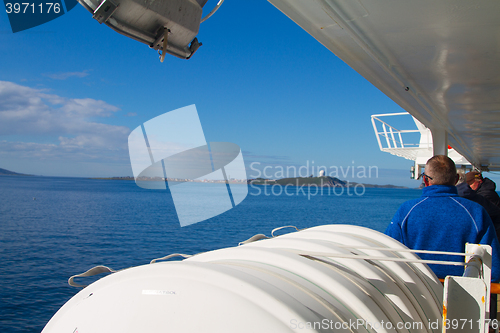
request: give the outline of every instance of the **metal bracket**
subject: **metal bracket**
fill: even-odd
[[[163,40],[165,35],[164,34],[166,28],[168,31],[168,28],[164,27],[160,27],[156,33],[156,36],[154,42],[150,44],[150,48],[152,48],[156,50],[161,49]]]
[[[101,24],[107,21],[116,10],[117,9],[119,5],[117,5],[110,0],[104,0],[96,9],[94,12],[93,18],[95,19]]]
[[[191,53],[186,59],[190,59],[194,53],[198,50],[199,47],[203,45],[203,44],[199,42],[197,38],[195,37],[191,43],[189,49]]]
[[[160,43],[159,48],[161,51],[160,56],[160,60],[163,64],[164,59],[166,55],[168,43],[168,36],[170,32],[171,31],[167,28],[165,27],[162,29],[160,29],[162,33],[163,37],[164,38],[158,37],[155,41],[155,45],[154,43],[155,46],[157,42],[159,45]]]

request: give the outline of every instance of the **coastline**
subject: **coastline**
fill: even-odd
[[[320,177],[300,177],[276,179],[266,179],[262,178],[250,179],[230,179],[227,183],[233,184],[246,184],[254,186],[276,186],[321,187],[331,188],[335,187],[343,187],[347,188],[351,187],[362,186],[368,188],[380,188],[403,189],[413,189],[409,187],[389,184],[380,185],[376,184],[369,184],[349,181],[327,176]],[[144,181],[159,181],[182,182],[211,183],[226,183],[226,181],[224,180],[214,180],[170,179],[166,179],[157,177],[153,178],[145,177],[141,177],[137,180]],[[114,180],[135,181],[135,178],[131,176],[114,176],[112,177],[74,177],[95,180]],[[18,173],[0,168],[0,176],[18,176],[41,177],[46,177],[41,175],[35,175]]]
[[[248,182],[249,185],[263,186],[283,186],[312,187],[325,187],[329,188],[334,187],[343,187],[345,188],[361,186],[368,188],[384,188],[405,189],[409,189],[409,187],[389,184],[382,185],[374,184],[368,184],[348,181],[344,181],[334,177],[324,176],[320,177],[305,177],[285,178],[276,180],[270,179],[264,179],[260,178],[254,179],[249,179]]]

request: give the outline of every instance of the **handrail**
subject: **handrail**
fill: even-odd
[[[419,130],[398,130],[398,133],[418,133],[421,131]],[[386,133],[384,132],[376,132],[379,134]]]
[[[372,115],[372,117],[376,117],[391,116],[408,115],[410,114],[407,112],[400,112],[398,113],[394,113],[378,114]]]
[[[297,254],[306,257],[320,257],[339,258],[344,259],[367,260],[385,261],[398,262],[411,263],[434,264],[440,265],[461,266],[466,266],[466,263],[462,262],[449,261],[433,260],[413,259],[397,257],[389,257],[365,255],[359,255],[353,254],[353,255],[337,253],[306,251],[291,249],[283,249],[288,252]]]
[[[403,137],[408,133],[419,133],[421,136],[426,134],[419,129],[399,129],[393,126],[378,117],[411,115],[403,111],[403,113],[385,114],[379,114],[371,116],[372,125],[381,151],[400,149],[406,149],[410,151],[420,148],[427,149],[430,147],[422,146],[421,139],[417,142],[413,143],[405,143]],[[408,141],[408,136],[405,137]],[[413,139],[409,141],[414,141]]]
[[[384,124],[393,129],[397,131],[399,131],[398,129],[390,125],[382,120],[378,119],[380,118],[374,117],[372,115],[372,118],[377,120],[383,124]]]

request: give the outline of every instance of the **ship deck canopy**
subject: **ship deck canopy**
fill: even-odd
[[[450,145],[475,166],[484,170],[500,170],[500,88],[500,2],[485,0],[424,0],[420,1],[398,0],[321,0],[313,1],[291,0],[268,0],[331,51],[431,130],[434,136],[444,138],[440,141],[443,146]]]

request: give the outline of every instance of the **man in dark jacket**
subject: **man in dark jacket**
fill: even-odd
[[[456,186],[459,196],[475,202],[479,204],[484,207],[491,219],[495,228],[497,239],[500,234],[500,208],[493,204],[491,201],[480,195],[469,186],[467,182],[464,181]]]
[[[483,178],[481,172],[473,171],[466,174],[466,181],[472,190],[476,191],[476,193],[484,197],[490,201],[495,205],[500,208],[500,197],[496,191],[496,185],[493,181],[488,178]]]

